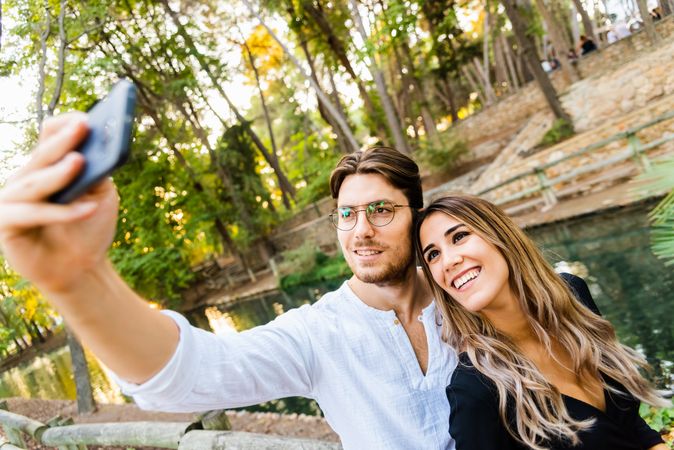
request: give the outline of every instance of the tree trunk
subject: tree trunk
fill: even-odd
[[[483,68],[476,56],[473,60],[473,67],[469,66],[468,69],[469,70],[473,69],[475,74],[478,81],[481,85],[488,105],[490,105],[496,102],[496,96],[492,86],[491,85],[489,75],[488,73],[483,72]]]
[[[518,77],[521,81],[522,86],[526,83],[531,80],[530,72],[526,68],[526,64],[524,61],[524,56],[521,48],[518,43],[516,54],[514,51],[515,59],[515,66],[517,73]],[[517,40],[515,37],[515,43]]]
[[[577,20],[577,16],[579,13],[576,6],[574,4],[570,4],[567,14],[569,16],[568,19],[570,23],[571,41],[573,44],[571,48],[575,48],[580,39],[581,32],[580,31],[580,27]],[[590,21],[589,25],[592,25],[591,21],[588,16],[588,19]]]
[[[500,92],[508,92],[513,90],[513,83],[510,79],[508,72],[505,55],[505,49],[504,49],[500,34],[494,34],[493,39],[494,66],[495,76],[495,81]]]
[[[389,70],[389,79],[387,83],[391,88],[390,89],[393,94],[391,97],[397,116],[401,124],[403,130],[406,129],[409,121],[416,121],[412,118],[410,92],[411,84],[408,76],[404,73],[398,49],[393,40],[385,62]],[[396,84],[400,85],[396,89]],[[400,82],[396,83],[397,78]]]
[[[548,7],[543,0],[536,0],[537,7],[543,18],[547,26],[547,30],[551,39],[554,50],[556,54],[556,58],[560,61],[563,73],[567,83],[576,83],[580,78],[575,67],[571,63],[568,57],[568,50],[570,46],[552,11]]]
[[[655,25],[649,13],[647,5],[647,0],[636,0],[636,1],[643,24],[651,46],[652,45],[656,44],[660,39],[658,34],[655,29]]]
[[[388,92],[385,80],[382,72],[378,65],[376,55],[371,55],[370,71],[374,79],[383,109],[386,116],[388,125],[396,146],[397,150],[409,155],[411,151],[403,132],[399,118],[396,116],[390,96]],[[368,36],[364,26],[355,0],[350,0],[352,18],[360,35],[365,43],[368,41]]]
[[[264,115],[269,135],[271,146],[271,152],[270,157],[280,166],[278,159],[278,153],[272,123],[262,87],[261,86],[259,74],[256,66],[254,57],[244,38],[242,41],[242,45],[244,48],[255,77],[256,83],[260,97]],[[284,205],[287,210],[291,208],[290,200],[288,197],[288,192],[282,188],[282,197]]]
[[[78,412],[80,414],[90,414],[96,411],[96,405],[94,401],[88,367],[83,348],[70,329],[66,326],[66,332],[68,345],[70,352],[76,388]]]
[[[344,132],[321,99],[322,97],[317,95],[319,113],[324,120],[330,125],[337,136],[338,144],[342,153],[350,153],[356,150],[348,146],[349,138],[345,136]],[[310,75],[318,89],[322,89],[319,82],[313,56],[310,52],[304,35],[300,30],[299,35],[300,41],[300,45],[306,57],[310,70]],[[345,122],[346,120],[340,105],[334,81],[331,77],[333,93],[333,100],[335,100],[336,109],[336,113],[340,115]]]
[[[404,41],[401,46],[402,53],[407,66],[409,80],[416,94],[419,104],[422,120],[426,134],[430,141],[435,145],[439,145],[437,129],[433,115],[430,108],[430,103],[422,81],[417,74],[417,70],[408,43]]]
[[[577,12],[581,15],[584,31],[584,35],[593,40],[598,47],[600,44],[594,32],[594,29],[592,21],[583,5],[581,0],[573,0],[573,3]],[[574,42],[573,48],[575,48],[576,43]],[[575,17],[573,19],[575,22]]]
[[[303,8],[313,20],[322,32],[327,43],[339,62],[345,69],[356,85],[364,104],[367,114],[371,117],[376,117],[376,110],[375,105],[363,82],[356,73],[347,55],[346,47],[340,38],[334,32],[322,9],[318,7],[321,3],[315,3],[309,0],[302,0],[301,3]],[[378,122],[376,127],[382,138],[386,138],[385,130]],[[243,0],[247,5],[249,0]],[[261,21],[258,15],[258,19]]]
[[[66,7],[66,0],[60,0],[60,10],[58,19],[59,35],[59,44],[57,70],[54,91],[47,110],[47,115],[52,116],[56,107],[60,100],[63,84],[65,72],[65,62],[67,43],[68,45],[67,38],[65,31],[64,22]]]
[[[513,84],[512,86],[514,90],[519,89],[520,85],[520,80],[513,61],[514,57],[512,49],[510,42],[504,34],[501,34],[500,37],[501,43],[501,47],[503,51],[510,78]]]
[[[481,73],[483,80],[485,84],[491,86],[490,72],[489,55],[490,26],[492,19],[492,14],[490,13],[489,2],[490,1],[486,0],[485,3],[485,16],[483,20],[483,59]]]
[[[530,69],[532,72],[546,100],[555,117],[565,120],[572,124],[571,118],[563,109],[561,103],[558,98],[556,91],[549,78],[543,69],[541,65],[533,43],[531,39],[527,34],[527,28],[518,10],[514,0],[501,0],[505,8],[507,16],[511,22],[517,40]]]
[[[463,73],[471,89],[476,93],[482,104],[486,106],[488,104],[485,96],[481,89],[480,85],[476,80],[472,73],[469,69],[471,63],[468,63],[461,66],[461,70]]]
[[[346,121],[348,121],[345,111],[339,97],[339,92],[334,77],[333,70],[329,64],[325,64],[324,69],[327,73],[327,75],[331,88],[330,98],[331,96],[338,112],[344,119]],[[331,125],[337,136],[338,144],[342,153],[349,153],[352,151],[349,146],[349,140],[347,136],[346,137],[338,124],[333,119],[333,123]],[[323,105],[323,109],[327,110]]]
[[[50,34],[51,24],[51,17],[49,9],[45,7],[45,21],[44,28],[40,35],[40,56],[38,64],[38,89],[36,95],[36,117],[38,128],[40,131],[44,120],[44,97],[46,78],[45,69],[47,61],[47,40]]]
[[[452,120],[452,125],[456,124],[459,120],[458,114],[458,110],[451,81],[451,80],[444,78],[440,80],[440,84],[449,104],[449,109]]]

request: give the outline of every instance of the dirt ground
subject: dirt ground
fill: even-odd
[[[16,398],[1,399],[7,401],[8,411],[44,422],[58,415],[62,417],[72,417],[75,423],[92,423],[142,421],[184,422],[193,422],[197,420],[197,414],[167,413],[140,410],[137,406],[131,404],[117,405],[98,405],[98,411],[90,415],[78,415],[75,402],[63,400],[47,400]],[[339,441],[338,437],[331,429],[323,418],[296,414],[284,415],[273,413],[257,413],[232,411],[227,413],[234,431],[239,431],[323,440],[335,442]],[[34,445],[28,445],[32,449],[44,448]]]

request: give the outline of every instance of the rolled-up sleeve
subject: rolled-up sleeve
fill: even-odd
[[[115,378],[125,394],[132,396],[138,405],[144,409],[183,412],[238,407],[290,396],[303,396],[312,398],[312,386],[311,375],[314,363],[313,352],[303,316],[307,312],[304,307],[287,312],[268,324],[242,332],[219,336],[192,326],[182,315],[171,311],[163,312],[175,321],[180,330],[180,339],[175,352],[167,364],[151,379],[139,385]]]

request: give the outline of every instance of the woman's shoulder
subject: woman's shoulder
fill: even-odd
[[[575,275],[568,273],[559,273],[560,276],[569,287],[576,298],[583,304],[597,315],[601,316],[601,313],[594,300],[587,284],[583,279]]]
[[[492,381],[476,369],[465,352],[459,355],[459,363],[453,373],[449,384],[446,389],[448,397],[467,398],[477,399],[482,401],[489,400],[497,401],[495,386]]]

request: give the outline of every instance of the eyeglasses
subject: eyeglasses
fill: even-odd
[[[336,208],[330,215],[331,220],[334,226],[339,230],[344,231],[348,231],[353,229],[357,223],[359,211],[364,211],[367,219],[370,224],[377,227],[381,227],[391,223],[395,215],[396,208],[403,207],[408,207],[411,205],[398,205],[388,201],[380,200],[368,204],[365,208],[359,209],[349,206],[344,206]]]

